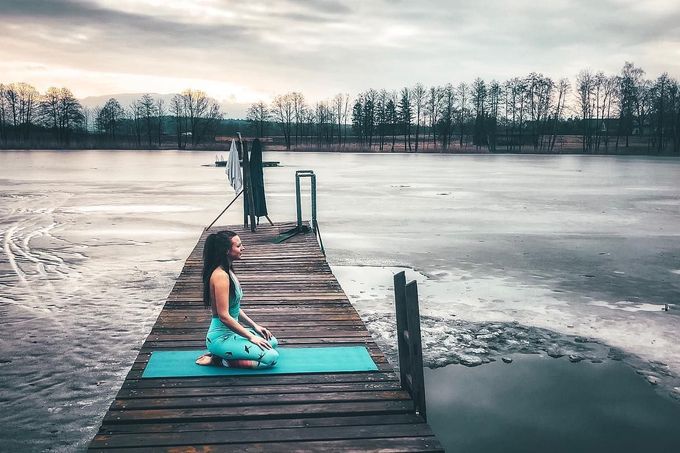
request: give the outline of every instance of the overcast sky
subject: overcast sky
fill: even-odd
[[[395,89],[418,82],[430,85],[470,81],[477,77],[502,80],[534,71],[555,77],[574,77],[581,68],[616,73],[627,59],[646,70],[648,78],[665,71],[676,77],[680,76],[680,0],[483,0],[381,1],[285,0],[273,1],[241,0],[0,0],[0,82],[26,81],[42,92],[49,86],[68,86],[79,97],[117,93],[174,93],[190,87],[202,89],[221,101],[250,102],[293,90],[302,91],[310,101],[328,98],[339,92],[354,94],[369,88]]]

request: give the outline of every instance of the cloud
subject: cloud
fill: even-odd
[[[17,68],[41,65],[46,72],[70,70],[74,74],[103,74],[95,83],[88,81],[91,90],[116,86],[123,80],[144,84],[158,76],[170,85],[185,80],[201,81],[213,87],[242,87],[242,92],[271,94],[300,89],[312,98],[330,97],[337,92],[356,92],[371,88],[396,88],[420,81],[427,85],[471,80],[477,77],[503,79],[535,71],[558,77],[572,77],[584,66],[616,73],[627,59],[634,61],[653,75],[665,71],[680,76],[680,60],[676,49],[680,49],[680,4],[674,1],[587,0],[480,0],[378,1],[284,0],[276,1],[178,0],[0,1],[0,58]],[[15,70],[11,73],[30,83],[36,72]],[[214,97],[239,96],[233,93],[211,93]],[[122,78],[115,84],[108,80],[118,74]],[[145,91],[133,85],[127,91]]]

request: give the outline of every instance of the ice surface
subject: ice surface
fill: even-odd
[[[102,205],[80,206],[71,208],[67,207],[63,211],[70,211],[86,213],[94,213],[98,212],[116,214],[152,213],[179,212],[201,211],[199,207],[192,206],[170,205],[155,205],[142,204],[138,205]]]
[[[284,166],[265,169],[270,217],[276,222],[295,219],[294,176],[297,169],[313,169],[317,175],[319,220],[327,257],[346,292],[383,348],[394,356],[394,323],[391,285],[393,268],[404,269],[420,284],[426,363],[435,366],[458,362],[475,365],[515,352],[533,352],[593,361],[620,359],[659,381],[656,387],[676,392],[680,358],[677,342],[680,284],[680,226],[678,209],[680,166],[678,159],[568,156],[480,156],[278,153],[264,158],[281,161]],[[222,169],[203,166],[215,158],[212,152],[83,151],[79,152],[0,152],[0,316],[3,322],[0,350],[3,410],[0,419],[0,435],[7,450],[32,450],[81,451],[93,435],[156,317],[184,261],[202,231],[234,196]],[[243,219],[240,199],[219,222],[239,225]],[[308,182],[303,182],[304,217],[309,218]],[[659,309],[667,303],[673,308],[666,313]]]
[[[675,340],[678,326],[678,318],[663,311],[659,305],[627,302],[606,303],[600,300],[587,303],[571,303],[565,293],[555,293],[545,288],[521,286],[509,279],[473,278],[464,274],[456,278],[449,272],[436,272],[429,277],[413,270],[394,267],[332,266],[334,273],[361,315],[374,337],[396,365],[397,358],[392,278],[395,273],[405,269],[407,281],[414,280],[418,282],[424,360],[427,366],[436,367],[459,363],[469,366],[481,365],[513,353],[544,353],[553,357],[569,356],[572,361],[588,360],[597,362],[610,358],[623,359],[640,371],[651,373],[668,392],[680,382],[680,347]],[[621,311],[614,314],[607,312],[615,309]]]

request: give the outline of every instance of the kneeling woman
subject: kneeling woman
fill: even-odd
[[[242,368],[263,368],[275,366],[279,355],[275,349],[278,343],[269,330],[252,321],[239,306],[243,293],[237,278],[232,269],[232,262],[241,258],[243,247],[241,240],[237,234],[231,231],[222,231],[208,235],[205,243],[203,257],[203,300],[206,307],[211,307],[212,319],[205,343],[210,354],[197,359],[197,363],[203,365],[220,362],[226,366]],[[239,318],[250,327],[246,328],[239,323]]]

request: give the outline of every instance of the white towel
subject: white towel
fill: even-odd
[[[243,185],[240,165],[237,147],[234,139],[232,139],[230,150],[227,163],[225,170],[230,184],[234,189],[237,195],[241,190]]]

